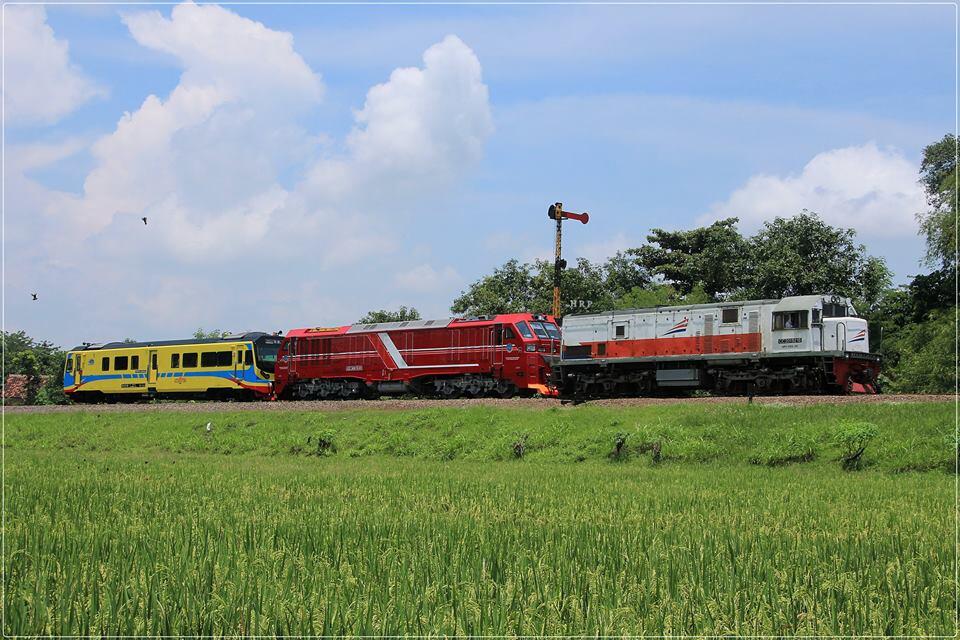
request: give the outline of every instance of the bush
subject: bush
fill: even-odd
[[[840,460],[844,469],[853,470],[861,468],[863,454],[869,442],[876,438],[879,432],[877,426],[869,422],[855,421],[843,421],[837,427],[834,434],[834,444],[840,448],[841,452]]]

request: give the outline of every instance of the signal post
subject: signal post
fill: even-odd
[[[566,266],[566,261],[561,258],[562,224],[563,219],[573,219],[578,220],[583,224],[587,224],[589,220],[589,213],[575,213],[564,211],[562,203],[558,202],[548,207],[548,217],[556,222],[554,280],[553,303],[553,317],[559,320],[561,308],[560,304],[562,271]]]

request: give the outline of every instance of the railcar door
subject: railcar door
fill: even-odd
[[[836,326],[836,343],[837,351],[846,351],[846,333],[845,324],[842,322],[838,322]]]
[[[148,354],[147,381],[148,387],[155,387],[157,383],[158,373],[158,350],[150,350]]]

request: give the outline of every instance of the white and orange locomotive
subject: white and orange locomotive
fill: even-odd
[[[552,381],[561,396],[580,398],[654,394],[675,391],[701,389],[724,393],[876,393],[880,367],[879,356],[870,353],[867,321],[858,317],[850,299],[827,295],[808,295],[775,299],[662,307],[568,316],[563,321],[562,357],[552,359]]]

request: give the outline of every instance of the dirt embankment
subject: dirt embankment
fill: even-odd
[[[434,407],[463,407],[486,406],[537,410],[555,406],[572,406],[557,399],[462,399],[454,400],[398,399],[340,401],[225,402],[174,401],[88,405],[42,406],[12,406],[4,408],[7,414],[33,413],[114,412],[152,412],[269,411],[306,411],[329,412],[366,409],[379,410],[413,410]],[[954,395],[858,395],[854,396],[770,396],[753,398],[753,403],[793,406],[824,404],[954,402]],[[680,404],[744,404],[751,401],[745,397],[698,397],[694,398],[624,398],[591,401],[583,404],[610,407],[629,407]]]

